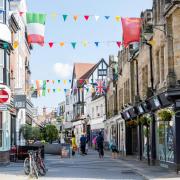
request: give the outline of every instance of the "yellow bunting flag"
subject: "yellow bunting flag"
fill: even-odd
[[[78,16],[76,15],[74,16],[73,17],[74,21],[77,21],[78,20]]]
[[[91,89],[92,94],[93,92],[94,94],[94,90],[95,91],[93,87]]]
[[[53,79],[52,81],[53,85],[55,82]]]
[[[57,89],[59,93],[61,90],[60,88]]]
[[[66,86],[67,81],[68,80],[63,80],[63,82]]]
[[[120,22],[121,17],[120,16],[116,16],[115,18],[117,22]]]
[[[56,12],[52,12],[51,15],[51,17],[53,20],[57,18],[57,13]]]
[[[66,44],[64,42],[60,42],[60,46],[62,47]]]
[[[83,42],[82,40],[82,45],[85,47],[87,47],[88,43],[85,39]]]
[[[86,84],[89,84],[89,79],[87,79],[85,80]]]
[[[147,42],[153,46],[156,44],[155,40],[151,39],[153,40],[151,40]]]
[[[19,44],[18,41],[15,41],[13,44],[13,48],[16,49],[17,48]]]
[[[50,89],[48,89],[48,93],[50,93]]]

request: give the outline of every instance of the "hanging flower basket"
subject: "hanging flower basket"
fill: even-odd
[[[172,118],[174,114],[175,113],[171,110],[166,108],[166,109],[159,110],[157,114],[160,120],[163,121],[171,121]]]
[[[133,120],[129,120],[131,121],[127,121],[126,126],[127,124],[127,127],[133,128],[137,126],[137,121]]]
[[[146,116],[141,116],[143,117],[140,117],[139,121],[142,125],[149,126],[152,120],[151,118]]]

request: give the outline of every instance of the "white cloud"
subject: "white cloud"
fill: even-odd
[[[72,74],[72,66],[68,64],[59,63],[55,63],[53,68],[55,73],[61,78],[70,78]]]

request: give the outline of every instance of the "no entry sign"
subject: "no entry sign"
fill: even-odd
[[[6,86],[4,85],[0,85],[0,104],[6,104],[10,103],[11,93],[10,89]]]
[[[2,89],[1,91],[0,89],[0,103],[6,103],[9,99],[9,95],[7,91]]]

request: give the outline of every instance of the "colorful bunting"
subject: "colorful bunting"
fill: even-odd
[[[100,17],[100,16],[95,15],[95,20],[98,21]]]
[[[69,80],[69,83],[71,83],[71,80]]]
[[[43,87],[42,96],[45,96],[46,94],[46,80],[44,80],[43,83]]]
[[[74,50],[76,48],[76,44],[78,43],[75,42],[71,42],[71,44]]]
[[[63,16],[62,14],[63,18],[64,22],[65,22],[68,16],[69,15],[64,14]]]
[[[97,48],[99,46],[99,42],[94,42]]]
[[[8,49],[9,45],[8,43],[3,43],[3,47],[4,49]]]
[[[52,12],[51,15],[51,17],[53,20],[56,19],[58,14],[56,12]]]
[[[84,17],[87,22],[89,18],[89,17],[90,16],[86,15]]]
[[[58,83],[62,82],[60,81],[62,80],[58,80]]]
[[[74,16],[73,17],[74,21],[77,21],[78,20],[78,16],[76,15]]]
[[[51,48],[52,48],[54,44],[53,42],[49,42],[50,49]]]
[[[62,47],[66,44],[64,42],[60,42],[60,46]]]
[[[116,42],[119,48],[120,48],[121,44],[121,43],[122,42],[118,41]]]
[[[105,16],[105,18],[107,21],[110,17],[111,16]]]
[[[25,12],[19,12],[19,14],[21,17],[24,13]]]
[[[16,49],[17,48],[19,44],[18,41],[15,41],[13,44],[13,48]]]
[[[88,43],[85,39],[83,42],[82,40],[82,45],[85,47],[87,47]]]
[[[121,17],[120,16],[116,16],[115,18],[117,22],[120,22]]]
[[[63,80],[64,85],[66,85],[67,81],[68,80]]]

